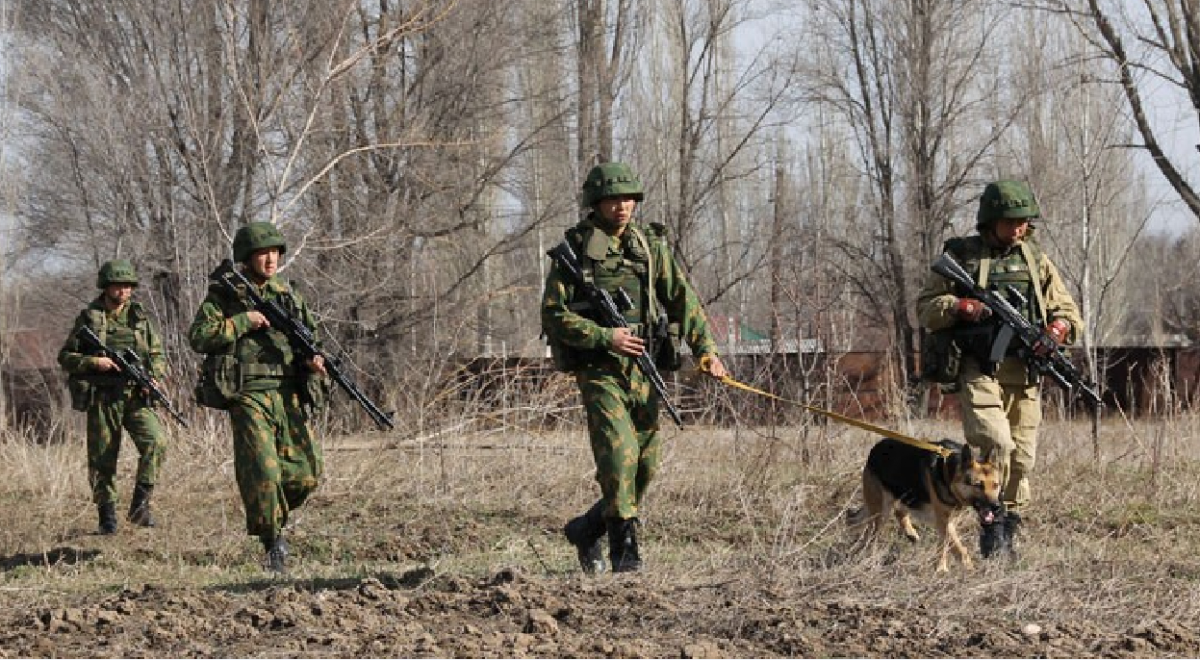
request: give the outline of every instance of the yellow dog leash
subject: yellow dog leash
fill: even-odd
[[[947,457],[954,453],[942,446],[923,439],[907,435],[833,412],[812,406],[767,392],[736,380],[727,375],[719,379],[725,385],[753,393],[770,399],[797,406],[814,413],[894,439],[903,443]],[[707,372],[707,363],[701,359],[700,370]]]

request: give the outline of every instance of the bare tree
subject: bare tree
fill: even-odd
[[[517,107],[508,101],[512,81],[530,45],[511,37],[519,15],[492,4],[359,2],[278,4],[255,0],[179,4],[134,0],[87,6],[52,0],[21,3],[23,136],[40,160],[20,215],[25,239],[57,268],[74,259],[85,273],[112,256],[133,256],[151,283],[145,292],[162,307],[155,314],[169,319],[166,336],[177,339],[204,290],[205,273],[226,253],[233,229],[245,221],[269,218],[285,228],[289,241],[287,269],[306,277],[331,339],[348,339],[367,365],[407,373],[413,355],[428,355],[431,345],[453,350],[478,344],[492,329],[487,304],[508,278],[487,273],[490,263],[521,247],[532,226],[499,212],[506,172],[536,143],[535,136],[509,133]]]
[[[1163,141],[1163,136],[1173,134],[1177,128],[1172,117],[1153,111],[1145,99],[1166,91],[1190,106],[1191,130],[1200,129],[1200,8],[1194,0],[1144,0],[1135,4],[1105,0],[1052,0],[1046,4],[1052,10],[1068,16],[1109,64],[1108,71],[1099,74],[1121,89],[1133,122],[1141,139],[1139,144],[1130,145],[1147,153],[1155,166],[1193,216],[1200,218],[1200,198],[1184,164],[1186,159],[1195,156],[1190,149],[1171,152]]]
[[[839,248],[843,271],[863,296],[862,312],[891,333],[890,344],[911,379],[916,372],[917,326],[913,304],[919,282],[925,278],[928,264],[949,232],[976,167],[1014,116],[1021,98],[994,93],[1003,84],[989,43],[997,21],[986,1],[912,0],[898,3],[873,0],[829,0],[818,2],[811,31],[818,38],[808,67],[811,100],[830,109],[831,119],[849,127],[858,150],[857,158],[866,184],[860,204],[867,212],[866,219],[852,218]]]
[[[578,152],[581,171],[599,162],[613,160],[614,132],[614,105],[623,85],[635,44],[633,3],[629,0],[617,0],[612,8],[606,0],[576,0],[575,17],[578,33],[577,65],[578,77]]]

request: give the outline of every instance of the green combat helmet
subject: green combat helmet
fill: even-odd
[[[1001,180],[987,184],[981,197],[977,218],[977,228],[982,228],[1000,219],[1040,218],[1040,210],[1036,199],[1027,182],[1011,180]]]
[[[642,200],[645,195],[641,181],[627,164],[619,162],[609,162],[594,166],[589,172],[584,182],[582,190],[582,202],[585,207],[593,207],[604,198],[620,196],[628,196],[638,201]]]
[[[103,289],[112,284],[127,284],[138,287],[138,278],[134,267],[130,261],[125,259],[116,259],[104,263],[100,268],[97,279],[97,287]]]
[[[281,254],[286,253],[286,243],[282,235],[274,224],[267,222],[253,222],[239,228],[233,240],[233,253],[235,261],[240,263],[244,262],[256,251],[267,248],[278,247]]]

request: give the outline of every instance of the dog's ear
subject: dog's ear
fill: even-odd
[[[968,443],[964,443],[962,449],[962,462],[965,464],[969,464],[973,462],[973,451],[972,446]]]
[[[996,450],[996,446],[991,446],[993,447],[989,447],[980,460],[980,462],[994,465],[994,461]]]

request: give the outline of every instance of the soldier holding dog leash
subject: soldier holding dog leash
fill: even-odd
[[[602,496],[587,512],[569,521],[563,532],[576,548],[582,568],[589,573],[605,570],[601,539],[608,534],[612,572],[638,571],[642,564],[636,533],[640,503],[659,466],[661,439],[658,433],[660,407],[672,411],[656,383],[657,369],[672,370],[680,368],[675,337],[686,341],[708,374],[719,379],[726,375],[700,303],[671,254],[662,225],[641,226],[633,223],[634,211],[644,195],[642,183],[626,163],[612,162],[598,165],[589,172],[583,186],[583,205],[591,210],[587,217],[566,233],[565,245],[550,251],[555,262],[546,279],[541,318],[558,369],[574,373],[587,414],[590,441]],[[605,322],[598,303],[628,301],[616,323]],[[585,289],[599,295],[583,296]]]

